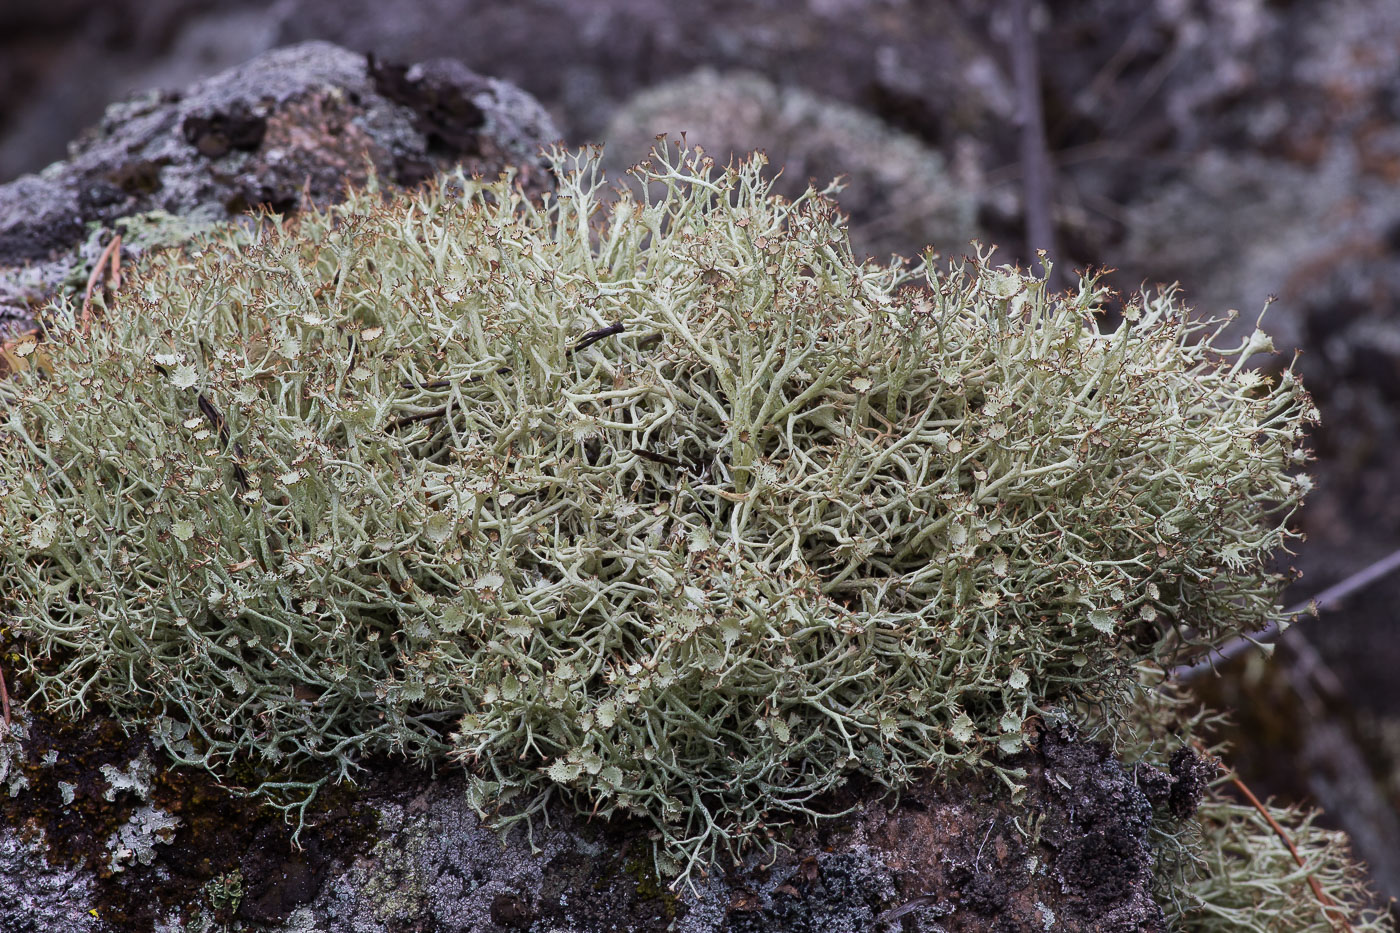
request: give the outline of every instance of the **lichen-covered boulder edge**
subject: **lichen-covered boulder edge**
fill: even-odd
[[[317,759],[348,776],[367,751],[454,757],[470,769],[474,800],[499,818],[528,817],[562,789],[580,810],[650,819],[663,872],[687,872],[790,821],[854,771],[900,786],[918,769],[983,765],[1014,788],[1025,774],[995,763],[1021,747],[1029,719],[1058,699],[1121,697],[1136,661],[1224,638],[1273,618],[1280,577],[1264,567],[1308,481],[1291,474],[1312,405],[1289,370],[1270,380],[1245,367],[1266,337],[1223,349],[1166,294],[1133,302],[1116,330],[1100,328],[1101,289],[1089,278],[1064,296],[982,254],[951,268],[856,263],[833,204],[814,191],[794,202],[770,196],[760,160],[718,170],[700,151],[660,151],[636,170],[642,189],[602,210],[596,155],[555,152],[558,196],[534,203],[509,184],[450,177],[432,190],[386,200],[373,186],[340,206],[252,230],[226,230],[154,256],[93,323],[62,305],[44,336],[14,348],[28,365],[1,389],[8,415],[0,434],[0,588],[42,699],[61,712],[99,701],[146,726],[173,757],[223,771],[236,760],[274,791],[309,792],[287,769]]]
[[[460,61],[442,59],[405,66],[375,60],[321,41],[277,49],[176,92],[152,91],[109,106],[101,122],[71,144],[68,159],[0,187],[0,338],[31,327],[36,311],[57,295],[79,293],[113,231],[123,234],[123,259],[132,260],[147,247],[179,241],[191,229],[237,219],[252,207],[292,213],[305,201],[323,205],[340,199],[348,185],[363,184],[369,171],[392,183],[410,187],[455,166],[491,178],[510,165],[527,188],[537,189],[549,181],[538,161],[539,148],[559,139],[559,132],[538,102],[513,85],[469,71]]]

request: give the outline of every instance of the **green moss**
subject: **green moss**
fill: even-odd
[[[635,893],[638,899],[647,902],[656,902],[660,904],[667,920],[673,920],[677,914],[678,895],[659,878],[655,871],[654,865],[649,860],[634,858],[627,861],[624,866],[625,873],[635,881]]]
[[[0,593],[27,645],[38,697],[67,713],[102,699],[130,720],[148,723],[172,757],[223,773],[237,760],[264,773],[319,760],[343,777],[377,751],[461,761],[481,810],[526,818],[561,791],[586,812],[637,815],[655,825],[662,873],[685,872],[798,816],[853,772],[896,786],[920,768],[996,767],[996,754],[1019,748],[1025,718],[1062,699],[1112,702],[1131,686],[1131,664],[1226,638],[1275,617],[1280,576],[1265,568],[1307,483],[1290,475],[1312,407],[1290,370],[1270,381],[1243,366],[1267,338],[1223,348],[1166,293],[1130,304],[1123,327],[1100,328],[1105,290],[1090,277],[1064,296],[982,254],[949,268],[855,262],[835,206],[813,191],[793,202],[770,196],[760,162],[719,170],[697,152],[659,153],[640,170],[641,189],[603,209],[594,158],[556,153],[557,196],[541,206],[509,187],[453,178],[434,191],[387,201],[371,190],[328,212],[251,232],[226,231],[152,258],[87,334],[63,307],[41,359],[3,389],[8,416],[0,431]],[[264,791],[314,792],[319,782],[264,780]]]

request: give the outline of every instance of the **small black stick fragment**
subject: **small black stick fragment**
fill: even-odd
[[[632,448],[632,453],[642,459],[684,470],[687,468],[683,462],[675,458],[640,448]]]
[[[421,421],[428,420],[445,415],[450,405],[444,405],[410,415],[406,415],[389,422],[384,430],[392,430]],[[463,385],[468,385],[482,381],[484,376],[479,375],[463,380]],[[512,372],[511,367],[500,367],[494,371],[496,375],[504,375]]]
[[[218,433],[220,440],[221,448],[227,451],[230,445],[230,433],[225,418],[201,391],[198,396],[197,401],[198,407]],[[234,450],[235,455],[233,465],[235,478],[243,492],[247,492],[249,487],[247,475],[241,464],[243,457],[243,450],[240,444],[234,443]]]
[[[222,415],[202,392],[198,396],[197,401],[198,407],[218,433],[222,447],[227,448],[229,441],[229,435],[226,421]]]
[[[585,334],[573,347],[566,351],[567,356],[580,351],[607,337],[624,332],[626,326],[621,323],[615,323],[602,328]],[[409,380],[400,382],[401,387],[407,389],[439,390],[452,386],[451,380],[440,380],[424,383],[416,383]],[[466,380],[461,384],[466,385],[482,380],[482,376],[476,376]],[[511,369],[507,367],[502,367],[495,371],[498,375],[511,373]]]
[[[586,348],[607,337],[622,333],[626,326],[619,322],[585,334],[572,348],[566,351],[568,355]],[[392,430],[421,421],[432,419],[446,414],[448,406],[445,405],[411,415],[406,415],[392,421],[386,426],[386,430]],[[401,387],[431,390],[450,388],[451,382],[447,380],[438,380],[427,383],[414,383],[410,381],[401,381]],[[463,381],[463,386],[481,381],[482,376],[475,376]],[[512,371],[510,367],[500,367],[494,372],[498,375],[508,374]],[[674,465],[681,466],[678,461]]]
[[[405,380],[400,383],[402,388],[417,388],[431,390],[447,388],[452,385],[451,380],[439,380],[427,383],[416,383]],[[485,377],[477,374],[462,381],[461,385],[470,385],[481,381]],[[504,375],[512,372],[512,368],[503,366],[495,370],[495,375]]]
[[[607,337],[621,333],[626,329],[622,323],[618,322],[588,333],[581,338],[569,352],[571,354],[582,350]]]
[[[219,435],[221,446],[224,450],[228,449],[230,438],[229,432],[225,418],[201,391],[197,397],[197,404],[200,411],[209,421]],[[235,443],[234,475],[242,491],[248,491],[249,485],[248,477],[240,462],[244,459],[244,451],[240,444]],[[161,376],[169,376],[168,370],[162,364],[154,363],[154,367]]]
[[[386,424],[386,430],[393,430],[422,421],[429,420],[445,415],[448,407],[445,405],[414,414],[402,416]]]
[[[234,447],[234,461],[233,465],[235,478],[244,492],[248,491],[249,485],[248,475],[241,464],[245,458],[245,452],[240,443],[235,442]]]

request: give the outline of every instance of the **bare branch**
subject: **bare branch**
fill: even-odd
[[[1044,268],[1038,257],[1039,250],[1052,257],[1057,254],[1052,216],[1053,191],[1053,172],[1045,138],[1038,57],[1031,19],[1031,0],[1013,0],[1010,4],[1011,28],[1009,41],[1013,78],[1017,95],[1021,134],[1020,138],[1027,258],[1031,269],[1043,276]],[[1057,281],[1049,281],[1051,291],[1057,290]]]

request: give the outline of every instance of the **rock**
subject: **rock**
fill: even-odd
[[[23,328],[33,308],[64,285],[80,290],[101,245],[91,236],[92,227],[110,228],[116,220],[158,211],[207,223],[239,215],[252,208],[293,211],[304,199],[323,204],[339,197],[346,185],[364,184],[371,167],[386,182],[412,185],[454,165],[490,177],[513,166],[535,191],[547,182],[536,161],[538,149],[558,137],[550,118],[532,98],[505,82],[477,75],[457,62],[431,62],[410,67],[368,62],[364,57],[320,41],[273,51],[181,92],[151,92],[109,107],[101,123],[71,146],[70,159],[0,187],[0,324]]]
[[[849,215],[853,249],[885,262],[891,254],[913,257],[931,245],[946,256],[962,255],[975,235],[981,185],[978,169],[965,158],[950,166],[942,155],[917,139],[852,106],[795,88],[781,87],[755,73],[703,70],[643,91],[621,106],[606,130],[608,175],[618,178],[627,165],[644,158],[660,132],[701,147],[722,163],[760,149],[781,173],[775,190],[791,198],[801,194],[811,180],[820,190],[840,175],[845,186],[838,197],[841,209]]]
[[[405,929],[598,933],[615,930],[695,933],[865,933],[876,930],[955,931],[1026,929],[1155,931],[1166,929],[1161,909],[1153,900],[1152,802],[1104,746],[1084,741],[1063,723],[1041,731],[1034,747],[1001,763],[1024,774],[1020,796],[986,773],[942,786],[921,780],[894,798],[881,788],[855,783],[820,806],[844,814],[811,826],[777,828],[773,851],[751,853],[740,865],[716,866],[674,891],[659,881],[652,867],[646,826],[589,822],[558,802],[532,828],[518,825],[503,835],[484,825],[468,804],[464,775],[447,768],[435,776],[392,761],[371,761],[359,789],[340,787],[313,805],[297,850],[281,812],[226,795],[203,774],[172,767],[141,736],[125,736],[99,716],[77,725],[22,710],[0,751],[0,768],[25,775],[28,785],[0,799],[0,928],[7,930],[206,932],[235,919],[267,933],[388,933]],[[145,844],[146,857],[112,861],[137,818],[156,808],[169,814]]]
[[[812,0],[800,3],[754,5],[715,0],[678,4],[645,0],[573,0],[567,4],[538,0],[496,5],[471,4],[462,0],[430,0],[393,8],[367,0],[335,4],[317,0],[282,0],[273,9],[279,42],[325,37],[355,49],[411,59],[443,55],[462,57],[478,69],[510,79],[546,102],[572,140],[598,139],[616,107],[642,87],[680,77],[704,65],[726,70],[761,67],[771,80],[869,109],[940,143],[957,134],[987,129],[994,122],[980,98],[969,106],[969,86],[985,87],[1003,117],[1012,111],[1008,86],[956,7],[945,3],[892,4],[876,0]]]
[[[93,903],[92,879],[80,869],[51,865],[46,861],[43,840],[29,840],[7,830],[0,832],[0,928],[13,933],[48,933],[59,930],[85,933],[99,929],[99,922],[86,905]]]
[[[0,180],[7,181],[63,157],[67,145],[82,128],[96,122],[108,102],[151,87],[181,87],[249,59],[273,46],[274,35],[266,14],[266,0],[117,0],[95,7],[83,0],[53,0],[41,3],[7,4],[0,7],[0,137]]]

